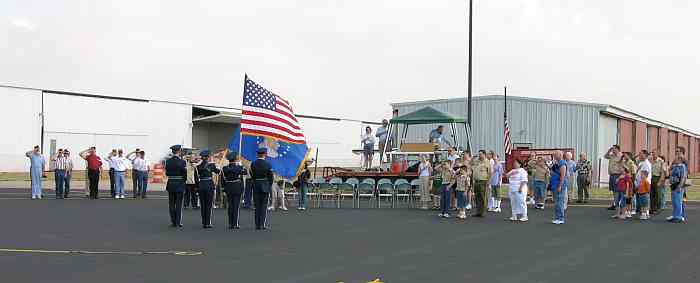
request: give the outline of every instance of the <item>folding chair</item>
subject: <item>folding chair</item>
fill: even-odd
[[[353,204],[353,208],[357,208],[356,204],[357,200],[357,189],[360,182],[359,181],[357,178],[348,178],[345,183],[351,185],[353,189],[352,192]],[[343,193],[342,191],[341,194]]]
[[[412,185],[405,179],[397,179],[394,184],[395,192],[394,196],[395,198],[395,202],[399,202],[398,201],[402,196],[410,208],[411,207],[412,201],[411,202],[412,194]]]
[[[391,199],[391,206],[393,209],[394,205],[394,186],[391,180],[389,179],[383,178],[378,181],[377,186],[377,192],[378,208],[381,208],[381,200],[383,196],[388,198]]]
[[[376,187],[375,180],[370,178],[367,178],[362,181],[357,187],[356,191],[357,199],[356,204],[357,202],[357,208],[360,208],[361,198],[364,197],[368,197],[370,203],[371,203],[375,196],[375,189]]]
[[[311,185],[308,192],[307,191],[307,196],[311,201],[315,200],[316,202],[316,208],[320,207],[320,199],[319,201],[320,195],[320,186],[325,183],[325,179],[322,177],[317,177],[311,180]]]
[[[411,201],[415,203],[416,195],[417,195],[419,199],[419,201],[422,196],[422,192],[420,192],[420,185],[421,187],[420,179],[413,179],[410,184],[412,188],[411,189]]]

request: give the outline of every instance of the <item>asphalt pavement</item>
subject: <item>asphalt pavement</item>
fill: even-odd
[[[504,220],[510,213],[490,214],[484,219],[471,218],[464,221],[437,218],[436,212],[403,208],[361,209],[311,209],[302,213],[291,208],[288,212],[275,211],[271,216],[272,230],[253,231],[253,218],[250,210],[242,210],[241,222],[243,229],[235,231],[227,230],[225,211],[219,208],[214,214],[214,230],[201,229],[199,210],[185,210],[183,229],[169,228],[167,202],[161,192],[145,200],[86,200],[79,196],[66,200],[54,200],[51,194],[44,200],[29,200],[24,190],[1,189],[0,194],[0,250],[0,275],[4,282],[338,282],[368,282],[378,278],[383,282],[633,282],[699,282],[697,264],[700,260],[699,226],[700,212],[696,203],[688,208],[688,224],[669,224],[658,215],[649,221],[610,219],[604,203],[569,207],[567,225],[551,225],[551,206],[544,211],[530,210],[530,223],[511,223]],[[168,251],[194,252],[200,255],[148,254]]]

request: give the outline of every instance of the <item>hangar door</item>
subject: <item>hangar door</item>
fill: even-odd
[[[612,145],[618,144],[618,119],[614,117],[606,115],[600,115],[599,132],[598,151],[599,155],[597,159],[600,165],[599,170],[600,174],[599,179],[603,184],[607,184],[609,178],[608,171],[608,160],[603,158],[604,156]]]

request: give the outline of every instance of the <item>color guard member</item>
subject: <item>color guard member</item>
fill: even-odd
[[[185,180],[187,176],[186,163],[180,156],[182,151],[181,145],[174,145],[169,148],[172,150],[173,156],[165,161],[165,173],[168,178],[166,189],[168,193],[169,203],[169,208],[171,223],[171,227],[183,227],[182,222],[182,216],[183,196],[185,188]]]

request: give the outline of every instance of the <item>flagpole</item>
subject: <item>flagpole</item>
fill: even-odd
[[[508,86],[504,85],[504,131],[504,141],[506,140],[505,133],[506,133],[507,113],[507,87]],[[504,161],[507,167],[508,156],[507,149],[507,145],[504,144]]]
[[[467,124],[469,125],[469,129],[471,130],[472,120],[472,22],[473,0],[469,0],[469,8],[468,31],[468,82],[467,105]]]
[[[241,125],[239,122],[239,134],[238,155],[239,161],[243,162],[242,161],[243,157],[242,156],[242,150],[243,152],[242,145],[242,132]],[[247,80],[248,80],[247,73],[245,73],[244,76],[244,83],[243,87],[244,91],[243,97],[245,97],[245,88]],[[243,100],[241,100],[242,104],[241,109],[243,109]]]

